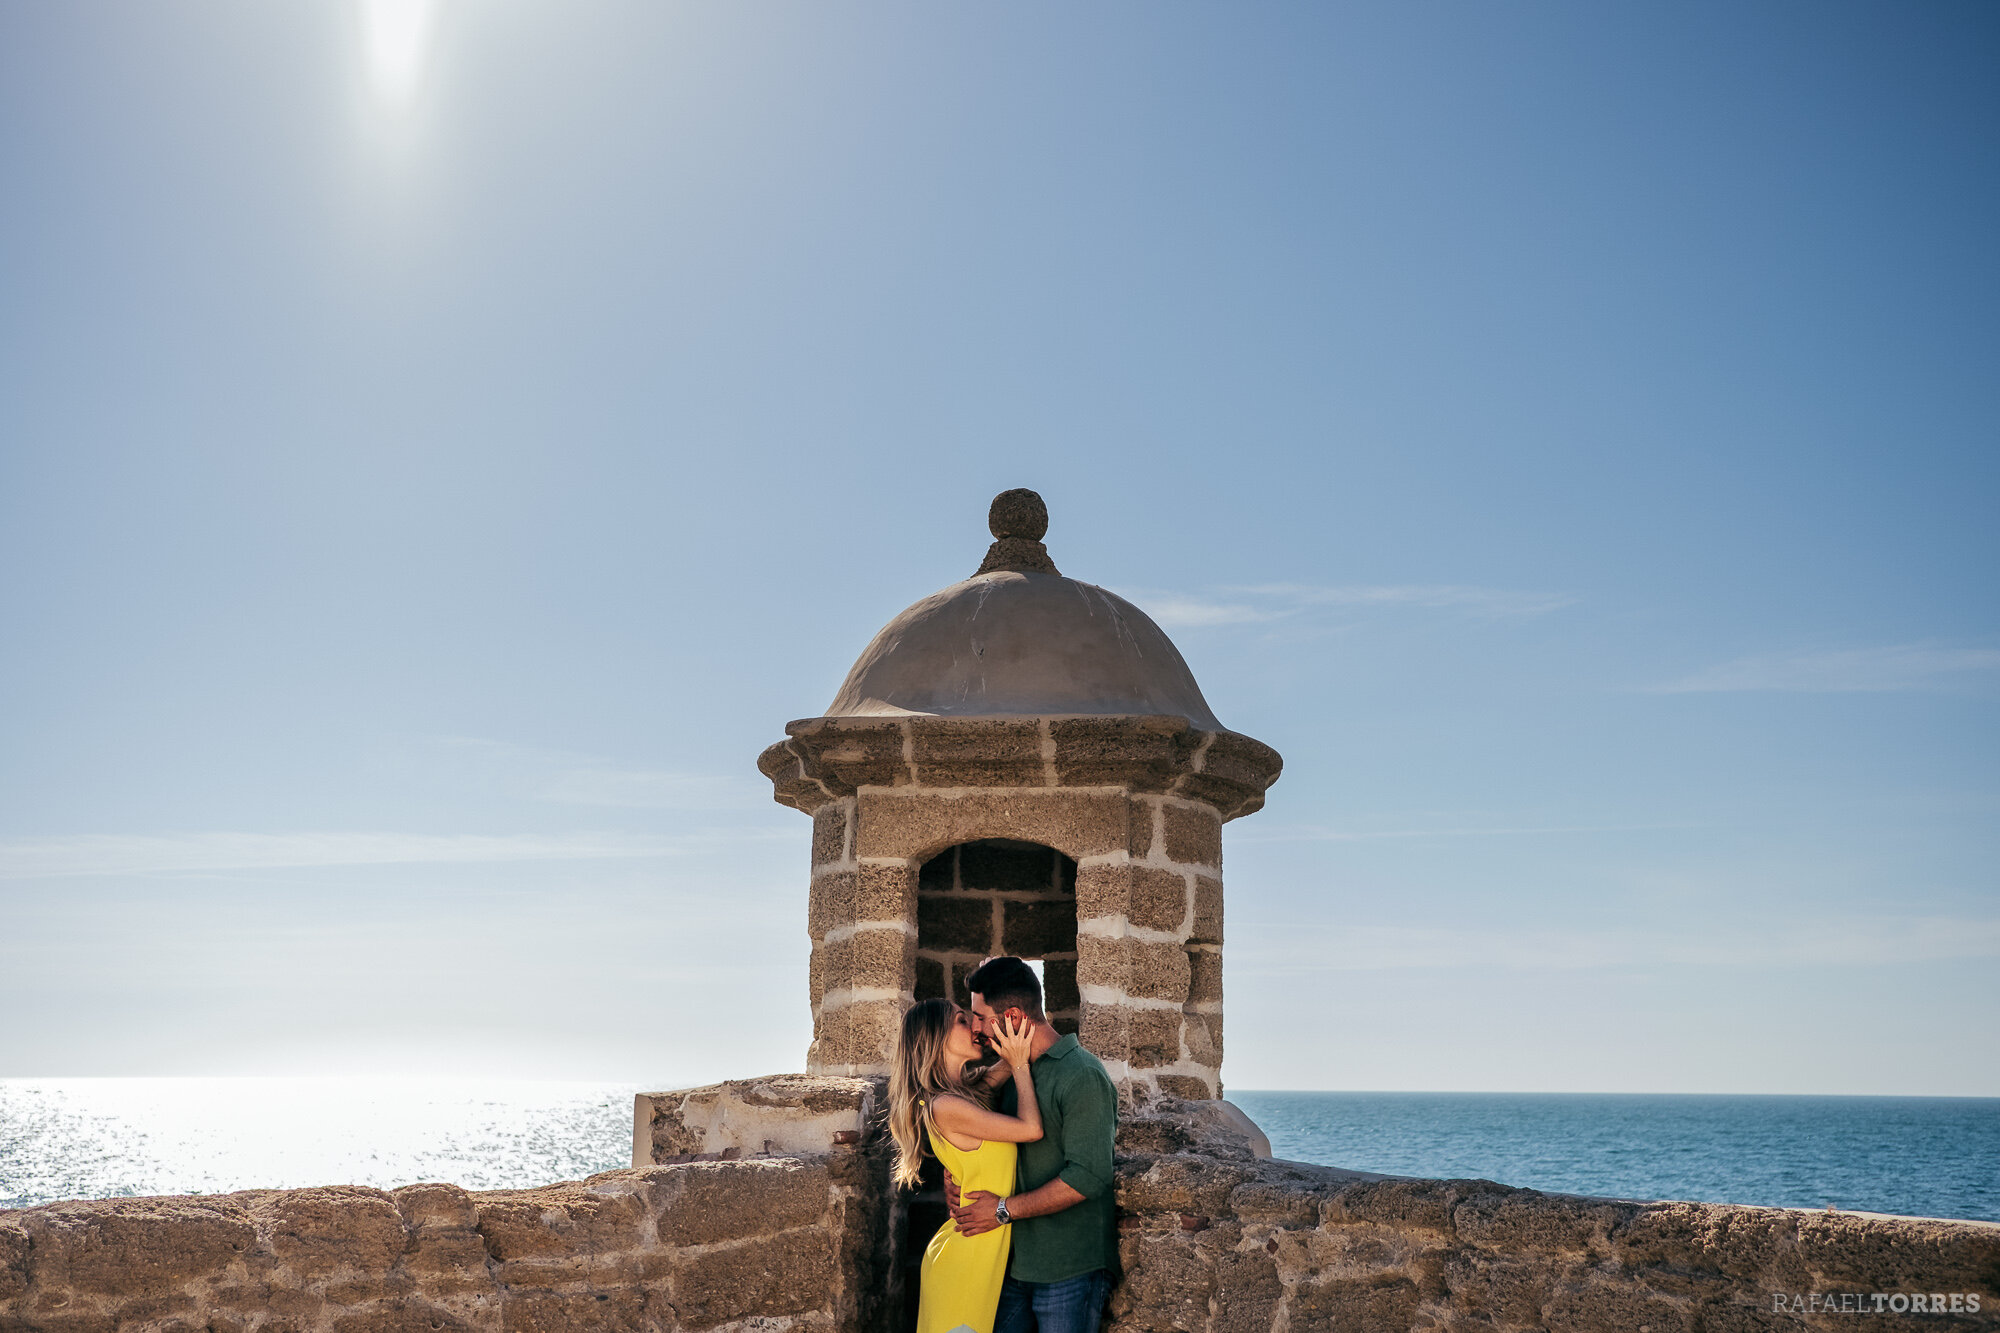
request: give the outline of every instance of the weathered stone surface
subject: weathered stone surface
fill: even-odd
[[[1140,792],[1164,792],[1183,773],[1199,743],[1199,737],[1186,718],[1161,715],[1056,718],[1050,722],[1059,782],[1070,787],[1121,786]]]
[[[504,1328],[507,1333],[623,1333],[648,1327],[649,1297],[642,1289],[559,1291],[537,1290],[510,1293],[504,1305]],[[670,1311],[663,1300],[658,1302],[658,1314],[667,1327],[672,1327]]]
[[[1122,988],[1130,998],[1167,1000],[1180,1005],[1188,1000],[1190,969],[1187,953],[1177,944],[1083,934],[1077,940],[1079,979],[1085,985],[1096,983]]]
[[[809,1228],[689,1253],[682,1259],[673,1279],[674,1304],[683,1328],[704,1330],[731,1320],[796,1314],[820,1308],[836,1281],[832,1235],[821,1228]]]
[[[578,1182],[523,1191],[494,1191],[473,1196],[479,1229],[493,1257],[504,1262],[524,1259],[569,1258],[582,1254],[598,1254],[634,1248],[642,1242],[647,1210],[635,1190],[610,1191]]]
[[[839,871],[820,874],[811,881],[808,897],[808,933],[816,942],[833,929],[855,922],[855,895],[859,876],[857,871]]]
[[[379,1272],[393,1265],[404,1249],[407,1229],[394,1199],[383,1191],[347,1186],[274,1192],[252,1210],[278,1262],[304,1280],[322,1278],[347,1267]]]
[[[671,1245],[695,1245],[735,1240],[821,1223],[828,1211],[831,1187],[825,1162],[790,1159],[689,1164],[661,1172],[651,1187],[659,1210],[657,1224],[659,1239]]]
[[[0,1301],[15,1296],[26,1289],[28,1281],[28,1262],[30,1238],[25,1228],[17,1224],[0,1224]]]
[[[813,816],[812,861],[815,866],[830,865],[845,859],[850,806],[844,801],[823,806]]]
[[[17,1215],[31,1237],[29,1263],[33,1284],[41,1288],[125,1297],[167,1294],[192,1279],[221,1276],[235,1261],[258,1245],[257,1230],[241,1205],[224,1196],[211,1200],[174,1197],[52,1205]]]
[[[1301,1282],[1289,1306],[1291,1333],[1344,1333],[1345,1329],[1398,1330],[1412,1328],[1419,1300],[1416,1284],[1406,1276],[1388,1272],[1359,1277],[1316,1277]]]
[[[916,909],[916,875],[914,867],[874,864],[861,866],[854,892],[853,920],[857,922],[910,922]]]
[[[1126,1024],[1127,1044],[1126,1058],[1135,1069],[1151,1069],[1176,1064],[1182,1059],[1181,1037],[1183,1016],[1180,1010],[1170,1009],[1147,1008],[1131,1010]]]
[[[1188,951],[1190,973],[1188,999],[1191,1004],[1219,1004],[1223,998],[1223,977],[1222,958],[1219,951],[1194,949]],[[1220,1012],[1214,1016],[1219,1029]]]
[[[1591,1278],[1556,1292],[1546,1306],[1545,1327],[1552,1333],[1630,1333],[1644,1327],[1652,1333],[1690,1333],[1694,1329],[1693,1308],[1626,1282]]]
[[[1129,906],[1127,912],[1130,923],[1135,927],[1179,933],[1189,919],[1189,894],[1187,880],[1182,873],[1142,867],[1131,867],[1128,872]]]
[[[855,849],[859,856],[924,860],[956,844],[994,838],[1017,839],[1053,848],[1074,860],[1125,850],[1128,827],[1127,798],[1118,791],[1088,792],[1049,790],[1000,789],[968,792],[948,798],[921,794],[862,793]]]
[[[457,1333],[477,1327],[451,1310],[424,1300],[412,1298],[392,1301],[370,1309],[334,1317],[331,1333]]]
[[[1044,787],[1045,769],[1039,725],[1035,719],[919,718],[909,719],[917,785],[939,788],[978,787]]]
[[[1211,808],[1167,801],[1162,809],[1166,857],[1176,863],[1220,869],[1222,856],[1220,818]]]
[[[1223,885],[1219,878],[1206,875],[1195,875],[1193,916],[1189,936],[1191,942],[1219,945],[1224,941]]]

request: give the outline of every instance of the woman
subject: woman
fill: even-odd
[[[967,1013],[946,999],[929,999],[912,1006],[905,1017],[891,1075],[889,1123],[897,1151],[894,1179],[905,1188],[916,1186],[926,1141],[963,1190],[988,1190],[1005,1198],[1014,1191],[1017,1144],[1039,1141],[1043,1131],[1030,1071],[1031,1026],[1003,1026],[995,1040],[1003,1062],[985,1075],[967,1068],[982,1056]],[[1003,1226],[969,1238],[949,1219],[933,1237],[922,1260],[917,1333],[991,1333],[1008,1259],[1011,1229]],[[1010,1116],[989,1109],[990,1092],[1009,1072],[1016,1085],[1020,1115]]]

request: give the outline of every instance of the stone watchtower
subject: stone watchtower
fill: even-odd
[[[824,716],[793,722],[758,761],[781,802],[813,816],[810,997],[814,1022],[807,1072],[840,1075],[887,1074],[903,1011],[915,1000],[948,994],[965,1002],[965,977],[985,955],[1007,953],[1042,961],[1049,1018],[1100,1057],[1129,1100],[1161,1093],[1200,1100],[1221,1096],[1223,904],[1220,825],[1259,809],[1282,764],[1271,747],[1221,727],[1173,643],[1141,610],[1104,589],[1060,575],[1043,543],[1048,511],[1034,491],[1011,490],[994,499],[988,522],[995,540],[973,576],[919,601],[882,628],[860,657]]]

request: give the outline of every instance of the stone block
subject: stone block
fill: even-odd
[[[1282,761],[1275,750],[1252,738],[1224,731],[1213,733],[1214,737],[1201,757],[1202,771],[1184,775],[1176,789],[1176,794],[1214,807],[1225,822],[1263,808],[1265,790],[1276,781],[1282,770]]]
[[[1152,1214],[1227,1215],[1231,1194],[1255,1175],[1247,1164],[1220,1161],[1193,1153],[1178,1153],[1158,1157],[1142,1172],[1135,1175],[1121,1173],[1117,1193],[1118,1206],[1127,1213]]]
[[[1126,916],[1130,907],[1131,867],[1124,865],[1100,865],[1080,868],[1076,882],[1076,912],[1079,920]]]
[[[1212,1025],[1210,1020],[1219,1016],[1184,1012],[1182,1020],[1181,1040],[1189,1060],[1208,1069],[1219,1069],[1221,1061],[1218,1045],[1211,1034],[1220,1028],[1219,1022]]]
[[[1194,905],[1190,936],[1191,942],[1221,945],[1224,937],[1224,914],[1223,883],[1218,877],[1196,874],[1194,882]]]
[[[1140,928],[1180,933],[1189,919],[1189,891],[1185,876],[1178,872],[1132,866],[1127,872],[1129,901],[1127,916],[1132,925]]]
[[[878,1068],[885,1072],[892,1059],[900,1028],[904,1004],[897,1000],[858,1001],[828,1013],[828,1032],[835,1048],[843,1053],[839,1059],[829,1062],[844,1065]]]
[[[909,922],[915,919],[917,907],[915,867],[873,864],[860,866],[854,892],[853,922]]]
[[[1823,1288],[1840,1290],[1949,1292],[1981,1290],[1995,1293],[1992,1304],[2000,1306],[1995,1280],[2000,1277],[2000,1229],[1959,1222],[1837,1213],[1813,1212],[1798,1216],[1795,1245],[1798,1258],[1820,1278]]]
[[[1125,982],[1127,994],[1134,998],[1159,999],[1183,1005],[1188,999],[1190,983],[1190,965],[1187,953],[1176,944],[1126,941],[1130,959]]]
[[[1142,1234],[1123,1239],[1120,1248],[1126,1278],[1114,1295],[1112,1328],[1150,1333],[1186,1333],[1207,1328],[1210,1301],[1217,1288],[1216,1253],[1212,1247],[1174,1234]]]
[[[475,1327],[448,1309],[422,1299],[406,1298],[390,1301],[371,1309],[336,1316],[332,1322],[332,1333],[454,1333]]]
[[[1080,1006],[1078,1033],[1079,1043],[1087,1050],[1101,1059],[1123,1059],[1127,1044],[1126,1028],[1129,1011],[1122,1005],[1093,1003],[1084,1000]]]
[[[41,1289],[134,1298],[168,1294],[195,1279],[219,1277],[235,1262],[258,1246],[258,1233],[241,1206],[220,1200],[167,1197],[57,1205],[19,1217],[32,1239],[28,1260],[32,1282]]]
[[[758,767],[773,784],[775,801],[810,814],[834,798],[823,785],[807,774],[803,761],[792,749],[788,742],[781,742],[767,748],[759,757]]]
[[[1121,786],[1141,792],[1165,792],[1184,768],[1199,739],[1184,718],[1151,715],[1060,718],[1049,722],[1059,783],[1071,787]]]
[[[924,950],[948,953],[969,953],[983,957],[996,951],[995,900],[982,895],[959,894],[955,895],[920,895],[917,906],[918,946]]]
[[[1153,1076],[1153,1081],[1159,1092],[1164,1095],[1194,1101],[1214,1098],[1219,1093],[1219,1083],[1186,1074],[1159,1074]]]
[[[408,1228],[415,1230],[430,1229],[468,1229],[476,1226],[476,1216],[470,1196],[463,1188],[452,1184],[426,1182],[402,1187],[390,1192],[390,1196]]]
[[[950,998],[949,981],[945,962],[918,952],[914,960],[915,975],[914,994],[917,1001],[935,998]]]
[[[999,952],[1026,958],[1040,958],[1053,953],[1074,953],[1076,949],[1076,916],[1074,902],[1067,898],[1054,900],[1003,900],[1003,929]]]
[[[1039,726],[1035,719],[996,719],[912,717],[904,724],[910,729],[917,784],[931,788],[1002,787],[1041,787],[1047,785]]]
[[[829,959],[827,974],[830,985],[837,987],[904,989],[908,986],[914,959],[915,943],[900,926],[858,930],[835,945],[825,949]],[[845,975],[832,965],[837,958]]]
[[[1689,1305],[1655,1294],[1627,1281],[1589,1280],[1567,1286],[1553,1294],[1547,1305],[1543,1327],[1550,1333],[1631,1333],[1643,1327],[1651,1333],[1694,1333],[1694,1311]]]
[[[1299,1282],[1290,1305],[1289,1333],[1341,1333],[1356,1329],[1412,1329],[1420,1299],[1415,1282],[1397,1273],[1382,1273],[1359,1277],[1312,1277]],[[1636,1324],[1622,1333],[1636,1333]]]
[[[1236,1187],[1228,1196],[1226,1210],[1245,1223],[1283,1228],[1308,1229],[1318,1226],[1319,1202],[1317,1192],[1310,1183],[1253,1178]]]
[[[626,1289],[557,1292],[552,1290],[511,1292],[503,1307],[504,1333],[624,1333],[654,1325],[670,1325],[671,1311],[661,1299],[654,1320],[647,1319],[649,1302],[644,1290]]]
[[[840,871],[821,874],[812,879],[808,893],[808,935],[816,941],[832,930],[855,922],[855,898],[858,875],[856,871]]]
[[[966,844],[959,848],[959,882],[963,888],[1012,892],[1060,892],[1059,862],[1066,859],[1052,848],[1007,841],[988,840]]]
[[[1593,1241],[1603,1244],[1611,1231],[1625,1221],[1632,1211],[1599,1201],[1523,1190],[1504,1194],[1480,1194],[1457,1205],[1452,1212],[1455,1232],[1462,1241],[1488,1250],[1511,1253],[1534,1252],[1580,1254],[1590,1249]]]
[[[1689,1271],[1718,1273],[1744,1280],[1756,1278],[1767,1270],[1789,1244],[1794,1226],[1787,1215],[1760,1209],[1705,1204],[1669,1202],[1634,1208],[1612,1234],[1613,1248],[1622,1262],[1632,1267],[1665,1267]]]
[[[1127,1044],[1126,1057],[1134,1069],[1151,1069],[1177,1064],[1182,1058],[1181,1040],[1182,1014],[1177,1009],[1131,1009],[1126,1022]]]
[[[28,1282],[28,1258],[30,1250],[30,1238],[25,1228],[16,1223],[0,1222],[0,1300],[11,1299],[26,1290]]]
[[[807,1228],[682,1254],[673,1280],[674,1304],[682,1328],[697,1330],[752,1317],[770,1318],[824,1309],[830,1304],[839,1279],[834,1262],[834,1237],[820,1228]]]
[[[1539,1325],[1550,1292],[1552,1274],[1562,1271],[1538,1260],[1495,1257],[1475,1251],[1454,1251],[1444,1263],[1444,1279],[1460,1306],[1472,1314],[1505,1325]]]
[[[1365,1223],[1396,1230],[1414,1229],[1446,1236],[1452,1233],[1454,1209],[1462,1199],[1481,1192],[1503,1192],[1506,1188],[1486,1182],[1472,1182],[1392,1179],[1358,1182],[1344,1186],[1322,1203],[1321,1226],[1331,1227],[1355,1223]]]
[[[1213,1321],[1210,1326],[1211,1333],[1269,1333],[1285,1294],[1276,1263],[1267,1252],[1260,1249],[1248,1252],[1230,1251],[1217,1255]]]
[[[255,1209],[278,1262],[309,1282],[348,1267],[370,1271],[387,1271],[401,1255],[407,1233],[395,1200],[378,1189],[363,1189],[357,1185],[336,1185],[322,1189],[288,1189],[273,1194]]]
[[[1075,860],[1125,850],[1128,834],[1127,798],[1120,792],[1078,792],[1054,790],[1002,789],[943,796],[862,793],[856,843],[858,856],[926,859],[954,845],[989,838],[1019,839],[1054,848]]]
[[[1221,952],[1214,949],[1188,949],[1187,953],[1190,971],[1188,1002],[1194,1004],[1217,1004],[1223,1000],[1223,969]]]
[[[890,787],[906,785],[913,781],[905,755],[904,722],[899,718],[814,718],[787,725],[791,750],[802,758],[804,774],[817,779],[838,796],[850,795],[863,786]]]
[[[1208,807],[1168,802],[1163,805],[1163,826],[1166,854],[1169,860],[1181,864],[1221,869],[1221,822],[1219,816]]]
[[[1075,1010],[1081,1005],[1077,987],[1077,964],[1075,959],[1049,958],[1043,963],[1044,1007],[1050,1013]],[[1072,935],[1072,951],[1075,942]]]
[[[819,1225],[828,1214],[832,1187],[825,1162],[792,1158],[691,1164],[663,1172],[652,1188],[658,1206],[657,1227],[661,1242],[678,1246],[710,1244]]]
[[[812,862],[815,867],[837,863],[845,859],[850,806],[844,801],[828,803],[813,814]]]
[[[639,1195],[631,1190],[606,1191],[586,1184],[566,1183],[529,1190],[484,1192],[473,1196],[479,1230],[486,1238],[490,1254],[504,1263],[519,1260],[562,1260],[579,1254],[604,1253],[635,1248],[643,1244],[647,1211]]]

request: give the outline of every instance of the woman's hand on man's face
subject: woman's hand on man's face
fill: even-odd
[[[1012,1066],[1018,1068],[1029,1064],[1035,1025],[1017,1011],[1010,1010],[997,1018],[992,1037],[1003,1058]]]

